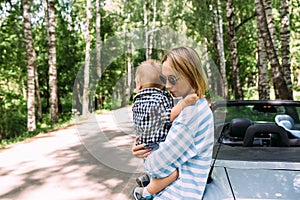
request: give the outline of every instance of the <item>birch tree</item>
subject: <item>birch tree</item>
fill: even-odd
[[[216,37],[217,48],[218,58],[219,56],[220,70],[221,76],[223,80],[224,93],[224,97],[225,99],[229,99],[228,85],[227,81],[226,72],[225,55],[224,50],[223,31],[223,27],[222,26],[223,22],[221,14],[221,4],[220,0],[216,0],[216,3],[214,11],[214,19],[215,27],[217,38]]]
[[[156,25],[156,21],[157,9],[157,5],[156,0],[153,0],[153,17],[152,21],[151,32],[148,34],[150,34],[149,43],[148,58],[152,58],[153,41],[154,40],[153,36]]]
[[[24,32],[26,49],[27,63],[27,116],[27,128],[29,132],[36,130],[36,126],[35,107],[35,76],[36,58],[36,54],[32,37],[31,24],[31,19],[30,14],[31,16],[30,1],[28,0],[23,0],[23,6],[24,28]]]
[[[128,50],[130,53],[128,55],[128,62],[127,60],[128,66],[127,64],[128,72],[128,80],[129,90],[129,94],[130,98],[133,98],[134,90],[135,89],[134,86],[134,68],[132,62],[133,62],[132,55],[132,45],[130,42],[128,45]]]
[[[101,45],[100,47],[101,41],[101,21],[100,4],[100,0],[96,0],[96,53],[97,67],[97,71],[98,77],[101,77],[102,72],[101,65]]]
[[[129,26],[130,19],[129,2],[130,1],[126,0],[124,6],[124,10],[123,8],[125,20],[123,28],[124,36],[124,44],[125,42],[124,49],[124,60],[123,75],[121,79],[122,85],[122,92],[121,97],[122,95],[121,105],[122,107],[126,106],[127,102],[127,89],[128,85],[130,88],[131,84],[131,80],[132,82],[131,75],[132,75],[131,70],[132,70],[130,56],[130,40],[128,40]],[[128,92],[131,94],[131,91]]]
[[[87,116],[89,112],[89,77],[90,59],[90,44],[91,40],[90,31],[90,22],[92,17],[91,14],[91,0],[87,0],[86,3],[86,31],[85,35],[86,41],[85,63],[84,70],[84,79],[83,94],[82,113],[83,116]]]
[[[259,26],[259,31],[261,31],[268,58],[270,62],[271,67],[272,71],[272,78],[274,86],[275,94],[276,99],[293,99],[290,88],[288,90],[287,84],[285,80],[283,70],[280,64],[279,59],[275,31],[273,18],[272,13],[272,6],[270,0],[254,0],[257,14],[257,18]]]
[[[36,65],[34,69],[35,85],[35,89],[36,101],[37,113],[37,117],[38,121],[42,122],[42,106],[40,94],[38,76],[39,78],[38,74],[37,67]]]
[[[292,95],[292,90],[291,71],[290,51],[290,22],[289,15],[290,17],[289,10],[290,0],[280,0],[281,21],[281,30],[280,34],[281,42],[281,48],[282,66],[285,80],[289,91],[289,95],[293,96]]]
[[[58,94],[57,79],[57,75],[56,54],[56,40],[55,31],[56,27],[55,16],[55,1],[53,0],[49,0],[48,3],[49,22],[48,33],[48,53],[49,61],[48,59],[49,69],[49,77],[50,97],[49,101],[50,105],[50,119],[52,123],[57,123],[58,121]]]
[[[257,30],[258,34],[257,49],[258,47],[257,54],[257,58],[258,78],[258,91],[259,99],[264,100],[270,99],[270,80],[268,70],[268,63],[266,51],[263,40],[262,35],[259,29]]]
[[[238,56],[238,51],[236,37],[234,19],[234,11],[233,0],[227,0],[226,3],[226,14],[228,25],[228,32],[230,51],[230,61],[232,73],[232,86],[234,94],[236,100],[240,100],[243,99],[242,84],[241,86],[240,76],[240,72],[238,64],[239,63]]]
[[[132,100],[134,91],[134,71],[132,51],[132,44],[131,40],[127,41],[126,42],[126,57],[125,61],[127,64],[127,84],[129,87],[129,94],[130,100]],[[130,33],[130,25],[127,23],[131,21],[131,13],[129,9],[130,8],[129,4],[129,0],[127,0],[126,3],[127,8],[125,10],[126,15],[125,26],[126,28],[125,33]]]
[[[101,57],[101,19],[100,4],[101,0],[96,0],[96,65],[98,78],[100,79],[102,74]],[[98,108],[102,108],[102,95],[100,92],[97,97],[97,102]]]
[[[148,26],[147,6],[147,2],[144,2],[143,7],[143,20],[145,35],[145,40],[144,45],[145,43],[146,56],[146,60],[150,59],[149,58],[149,53],[148,38],[148,30],[147,26]]]

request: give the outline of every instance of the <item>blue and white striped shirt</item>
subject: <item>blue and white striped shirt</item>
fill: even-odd
[[[178,169],[179,173],[179,178],[166,188],[156,195],[154,199],[171,200],[181,200],[185,199],[194,200],[200,200],[203,196],[210,167],[212,156],[214,133],[213,116],[206,100],[207,99],[201,98],[194,105],[186,107],[174,121],[165,141],[160,144],[160,148],[149,155],[145,161],[144,166],[147,173],[154,177],[162,178],[171,174],[174,170]]]

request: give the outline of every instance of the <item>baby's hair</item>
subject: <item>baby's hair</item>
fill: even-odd
[[[161,63],[155,60],[151,59],[141,63],[137,68],[136,71],[136,75],[135,80],[141,85],[145,85],[152,86],[150,85],[156,86],[158,85],[163,87],[164,84],[161,81],[160,77],[162,73],[162,68]]]

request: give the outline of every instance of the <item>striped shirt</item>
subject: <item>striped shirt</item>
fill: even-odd
[[[174,121],[164,142],[160,143],[160,148],[150,154],[144,162],[144,166],[147,173],[154,177],[162,178],[171,174],[174,170],[178,169],[179,173],[178,179],[172,183],[166,188],[156,195],[154,199],[171,200],[181,200],[185,199],[192,200],[199,200],[202,198],[205,188],[211,163],[214,137],[214,133],[213,116],[206,99],[202,98],[197,101],[194,105],[185,108],[181,113]]]
[[[136,144],[143,144],[141,143],[150,144],[157,144],[162,141],[164,141],[169,129],[171,125],[170,120],[170,116],[171,110],[173,106],[173,99],[171,95],[167,91],[156,88],[145,88],[138,92],[138,93],[134,99],[134,104],[132,108],[134,125],[135,125],[136,135],[140,136],[139,140]]]

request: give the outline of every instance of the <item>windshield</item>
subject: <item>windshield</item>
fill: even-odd
[[[223,106],[217,107],[214,112],[214,117],[215,123],[219,123],[228,122],[235,118],[246,118],[250,119],[255,122],[275,122],[274,120],[276,115],[283,114],[289,114],[293,118],[295,122],[300,123],[299,121],[300,107],[284,105],[276,106],[264,105],[266,106],[260,105],[225,105]]]

